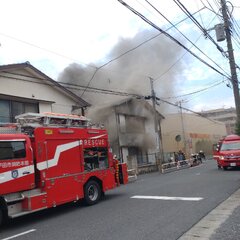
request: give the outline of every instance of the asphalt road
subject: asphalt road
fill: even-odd
[[[16,239],[20,240],[25,239],[46,240],[50,239],[65,240],[127,240],[174,240],[180,237],[202,218],[218,205],[226,199],[240,187],[240,170],[235,170],[223,171],[217,169],[216,164],[213,160],[209,160],[200,166],[165,174],[153,173],[139,176],[137,181],[110,191],[106,194],[104,199],[96,205],[88,207],[78,203],[73,203],[62,206],[12,220],[0,230],[0,240]],[[142,199],[130,198],[137,195],[146,196],[186,197],[201,198],[203,200],[195,201],[189,201],[177,199],[173,200],[151,199]]]

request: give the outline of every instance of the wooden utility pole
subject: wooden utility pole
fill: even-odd
[[[180,114],[181,118],[182,131],[183,141],[184,147],[183,151],[186,155],[187,153],[186,138],[185,133],[185,129],[183,117],[182,105],[182,101],[183,100],[179,101]]]
[[[236,67],[232,44],[231,35],[230,23],[228,14],[228,10],[226,4],[226,0],[221,0],[222,12],[224,22],[224,26],[226,37],[228,51],[229,61],[231,73],[231,80],[233,88],[234,97],[236,110],[237,118],[237,123],[240,123],[240,100],[239,91],[238,80],[236,71]]]
[[[153,86],[153,80],[152,78],[148,78],[150,79],[151,92],[151,96],[152,102],[154,113],[154,123],[155,131],[157,139],[157,150],[158,148],[157,157],[157,161],[156,163],[159,168],[159,171],[162,172],[162,165],[164,156],[163,153],[162,144],[161,129],[158,123],[157,115],[156,104],[156,97],[155,92]]]

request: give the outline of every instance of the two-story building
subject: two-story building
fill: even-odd
[[[110,142],[114,153],[125,162],[128,163],[129,168],[137,168],[140,173],[144,166],[148,166],[146,171],[150,171],[149,166],[152,166],[152,170],[156,170],[156,164],[161,156],[160,152],[162,151],[160,141],[161,137],[160,136],[161,122],[164,117],[159,112],[155,112],[152,106],[145,100],[131,98],[109,107],[105,108],[100,108],[92,113],[87,114],[88,118],[95,119],[104,124],[109,133]],[[155,123],[157,126],[158,131],[155,131]]]

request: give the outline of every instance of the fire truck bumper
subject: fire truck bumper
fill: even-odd
[[[234,161],[222,160],[218,160],[218,165],[222,166],[223,167],[240,167],[240,160],[238,161]]]

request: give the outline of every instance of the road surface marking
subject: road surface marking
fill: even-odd
[[[6,238],[0,240],[8,240],[19,237],[20,236],[25,235],[32,232],[36,231],[36,229],[31,229],[31,230],[20,233]]]
[[[199,201],[203,199],[204,198],[198,197],[177,197],[161,196],[148,196],[138,195],[134,195],[136,196],[132,196],[131,198],[136,199],[146,199],[161,200],[173,200],[188,201]]]

